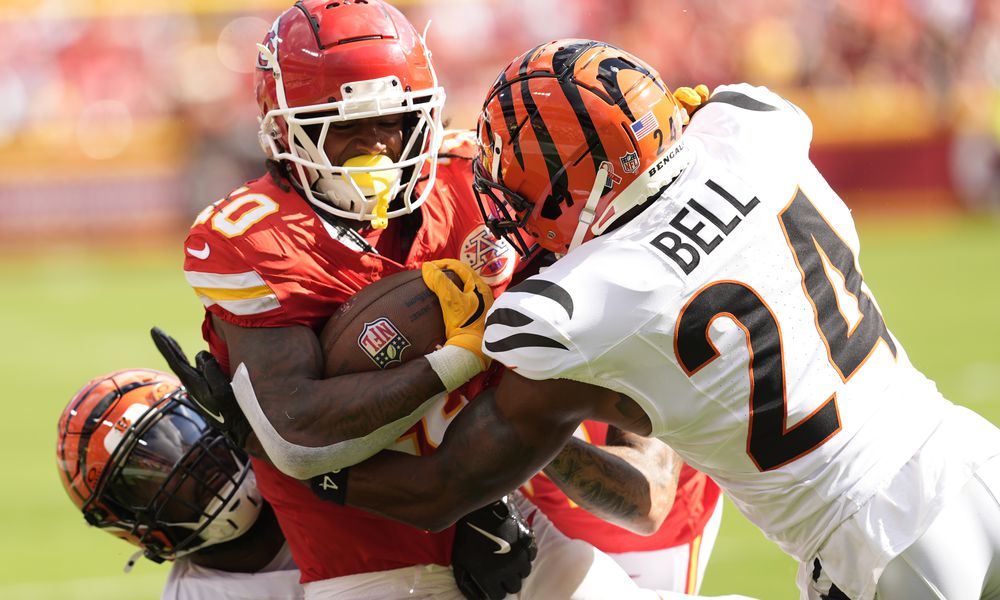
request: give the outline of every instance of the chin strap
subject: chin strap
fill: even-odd
[[[579,221],[569,246],[567,252],[571,251],[582,243],[588,229],[595,219],[595,213],[597,205],[604,192],[611,168],[610,163],[606,161],[601,164],[599,169],[593,186],[586,203],[580,215]]]
[[[674,181],[692,163],[693,155],[683,138],[670,148],[666,152],[655,165],[656,170],[653,174],[645,173],[634,181],[611,202],[593,225],[591,231],[595,237],[605,232],[616,222],[634,208],[647,201],[651,196],[659,193],[663,187]]]
[[[144,553],[143,550],[139,550],[131,555],[127,561],[123,569],[124,573],[130,573],[134,567],[139,558],[143,556]]]

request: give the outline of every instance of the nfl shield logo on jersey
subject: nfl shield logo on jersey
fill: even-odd
[[[401,354],[411,344],[391,321],[384,316],[370,323],[366,323],[358,339],[358,345],[377,365],[381,369],[394,362],[401,362]]]
[[[620,160],[623,170],[628,173],[635,173],[640,164],[639,158],[636,152],[630,152],[620,158]]]

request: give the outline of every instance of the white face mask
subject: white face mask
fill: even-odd
[[[344,219],[379,222],[414,212],[429,196],[436,178],[437,158],[444,131],[440,117],[446,94],[436,83],[430,88],[405,92],[395,76],[352,82],[341,87],[342,101],[295,107],[286,106],[282,84],[276,86],[279,107],[268,112],[260,120],[260,142],[269,158],[286,163],[293,178],[297,179],[307,200],[319,209]],[[414,122],[405,131],[399,160],[374,168],[332,164],[323,147],[332,123],[399,114]],[[352,183],[354,173],[366,174],[375,179],[382,170],[391,176],[384,178],[389,188],[389,200],[399,198],[399,205],[382,217],[365,207],[379,208],[378,193],[364,194],[360,189],[367,186]],[[267,52],[276,79],[280,79],[280,65],[264,47],[261,54]],[[314,131],[318,125],[319,133],[315,140],[307,132],[307,128]],[[283,121],[288,135],[281,134]],[[423,182],[422,188],[417,189],[417,182]]]

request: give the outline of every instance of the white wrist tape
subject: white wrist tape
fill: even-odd
[[[321,474],[351,466],[363,461],[394,443],[408,429],[423,416],[434,403],[443,397],[443,393],[436,395],[423,402],[413,413],[385,425],[360,438],[346,440],[322,447],[309,447],[291,443],[283,438],[267,418],[260,406],[245,365],[241,362],[235,371],[231,385],[237,400],[272,464],[285,474],[296,479],[304,480]]]
[[[451,345],[446,345],[424,356],[440,379],[448,392],[458,388],[483,370],[481,361],[474,353],[462,347]]]

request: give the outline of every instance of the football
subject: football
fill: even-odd
[[[424,283],[419,268],[389,275],[365,287],[346,302],[331,316],[321,333],[320,340],[325,356],[325,377],[343,374],[390,368],[435,350],[445,339],[443,319],[438,298]],[[453,281],[458,282],[458,277],[446,270]]]

